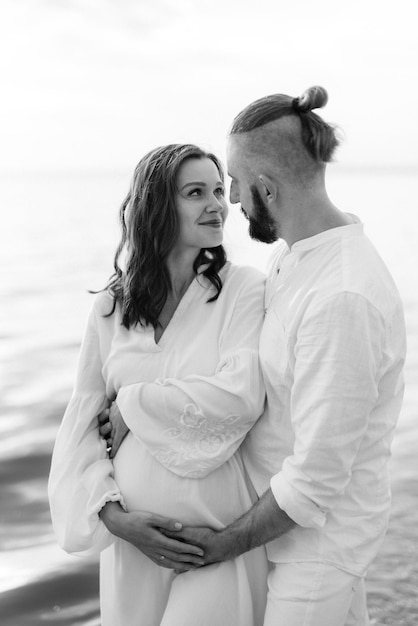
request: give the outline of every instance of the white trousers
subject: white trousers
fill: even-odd
[[[269,591],[264,626],[366,626],[370,624],[367,611],[366,598],[364,579],[350,574],[330,565],[322,563],[308,563],[279,563],[274,565],[268,579]]]

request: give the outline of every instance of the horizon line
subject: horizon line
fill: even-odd
[[[31,177],[39,177],[52,176],[57,178],[66,177],[102,177],[104,176],[113,178],[132,175],[133,169],[129,168],[111,168],[107,167],[99,168],[76,168],[72,167],[66,168],[60,168],[47,167],[35,169],[13,169],[0,171],[0,180],[4,180],[8,178]],[[403,164],[377,163],[363,163],[357,164],[334,161],[328,164],[330,170],[341,173],[374,173],[397,174],[418,174],[418,165],[407,163]]]

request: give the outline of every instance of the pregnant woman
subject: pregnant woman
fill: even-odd
[[[91,311],[81,351],[75,389],[59,431],[53,455],[49,485],[52,519],[57,538],[64,550],[81,555],[99,553],[102,626],[262,626],[266,598],[267,562],[263,548],[258,548],[234,560],[203,567],[199,549],[163,535],[163,528],[174,530],[176,518],[190,525],[202,525],[221,529],[250,508],[256,497],[243,466],[239,446],[263,411],[264,393],[258,360],[258,343],[263,317],[264,277],[257,270],[228,263],[222,243],[224,222],[227,216],[223,171],[219,159],[195,146],[174,144],[152,150],[138,163],[128,195],[121,208],[122,237],[115,258],[115,272],[104,291],[97,295]],[[97,415],[115,401],[129,430],[112,460],[99,433]],[[179,575],[182,564],[197,566]]]

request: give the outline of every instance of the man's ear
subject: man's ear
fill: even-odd
[[[263,199],[266,203],[270,203],[274,202],[277,198],[277,188],[275,183],[273,179],[269,175],[265,174],[259,174],[260,191]]]

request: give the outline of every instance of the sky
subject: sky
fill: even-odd
[[[225,139],[233,117],[251,101],[273,92],[299,96],[310,85],[321,84],[329,91],[329,102],[320,115],[343,130],[344,141],[337,158],[342,167],[418,168],[418,134],[415,111],[418,93],[418,41],[413,0],[349,0],[49,0],[0,0],[0,71],[2,96],[0,100],[0,176],[36,171],[82,172],[131,171],[141,156],[156,145],[178,141],[193,142],[214,150],[224,159]]]

